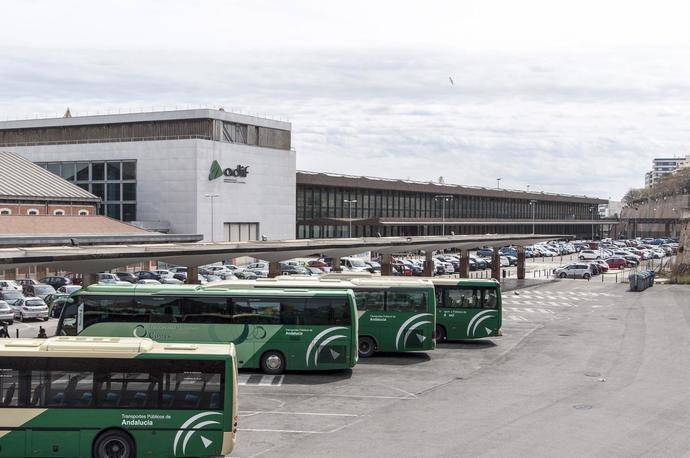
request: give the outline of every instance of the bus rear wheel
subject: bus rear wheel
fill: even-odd
[[[359,337],[358,348],[359,353],[359,357],[366,358],[373,356],[375,349],[375,344],[372,338],[364,336]]]
[[[92,456],[95,458],[136,458],[136,451],[134,443],[130,436],[123,431],[115,430],[104,432],[99,436],[94,443]]]
[[[284,357],[281,352],[275,351],[268,351],[262,355],[260,363],[262,371],[267,374],[271,375],[275,375],[282,374],[285,369],[285,361]]]
[[[443,326],[437,325],[436,328],[436,343],[445,341],[447,337],[445,328]]]

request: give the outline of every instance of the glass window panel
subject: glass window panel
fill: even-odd
[[[121,166],[120,162],[108,162],[107,165],[107,179],[110,180],[120,180],[121,178]]]
[[[103,163],[92,163],[91,168],[92,166],[92,178],[90,179],[97,181],[103,181],[105,178],[105,164]]]
[[[357,310],[364,310],[383,311],[385,303],[385,291],[355,291]]]
[[[51,172],[57,175],[61,175],[61,168],[59,163],[50,163],[47,165],[47,169]]]
[[[95,183],[91,184],[91,193],[101,198],[101,200],[105,200],[105,185],[102,183]]]
[[[108,204],[107,207],[107,216],[116,219],[120,219],[121,214],[120,213],[120,204]]]
[[[4,367],[0,366],[0,406],[5,407],[17,407],[19,400],[19,371],[8,367]]]
[[[389,291],[387,294],[387,311],[394,311],[403,312],[408,311],[426,311],[426,297],[423,291]]]
[[[132,201],[136,200],[136,183],[123,183],[122,186],[122,200],[128,201]]]
[[[107,186],[107,200],[110,201],[117,201],[121,200],[120,183],[108,183]]]
[[[136,204],[123,204],[122,207],[122,220],[127,222],[136,220]]]
[[[122,180],[136,180],[136,161],[128,161],[126,162],[122,162]]]
[[[75,177],[75,164],[73,163],[63,163],[61,167],[61,177],[69,181],[74,181]]]
[[[89,179],[89,164],[87,163],[77,163],[76,166],[76,180],[81,181],[88,181]]]

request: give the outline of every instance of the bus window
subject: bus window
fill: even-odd
[[[444,306],[451,308],[479,308],[481,303],[480,289],[475,288],[462,288],[460,289],[445,289],[445,295]]]
[[[0,407],[17,407],[19,398],[19,371],[8,367],[4,367],[4,365],[0,367]]]
[[[388,291],[386,298],[386,307],[387,311],[403,312],[426,311],[427,308],[426,303],[426,296],[424,291]]]
[[[84,308],[84,328],[99,322],[148,322],[149,320],[146,308],[137,306],[132,296],[95,296],[82,296]]]
[[[173,323],[178,321],[180,317],[180,298],[161,296],[151,296],[145,297],[137,298],[136,302],[138,306],[146,310],[149,310],[151,323]]]
[[[494,309],[498,307],[498,292],[495,288],[486,289],[486,288],[482,290],[483,301],[482,302],[484,308],[489,308]]]
[[[281,324],[281,305],[279,299],[247,299],[237,298],[233,304],[233,323],[248,324]]]
[[[357,309],[359,310],[378,311],[383,311],[385,303],[385,290],[376,291],[356,290],[355,293]]]
[[[178,322],[191,323],[230,323],[232,319],[230,300],[224,297],[186,297],[181,299],[180,315],[177,319]]]

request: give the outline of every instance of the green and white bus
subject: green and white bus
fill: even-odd
[[[499,336],[502,323],[502,306],[500,285],[498,281],[489,279],[440,279],[432,279],[436,292],[436,336],[438,341],[460,339],[472,339]]]
[[[502,304],[500,283],[494,279],[469,279],[431,278],[425,277],[434,285],[436,299],[435,334],[437,342],[449,339],[456,340],[492,337],[501,335],[502,317]],[[377,279],[382,282],[405,283],[419,280],[407,277],[388,277],[372,276],[368,274],[346,272],[324,275],[329,279],[339,279],[353,281],[369,279]]]
[[[58,335],[135,336],[166,342],[234,343],[237,350],[238,367],[260,369],[269,374],[279,374],[286,370],[331,370],[351,368],[357,363],[357,316],[353,291],[340,290],[304,289],[299,290],[217,289],[204,288],[198,285],[136,285],[120,286],[92,285],[73,294],[72,301],[62,313],[57,330]]]
[[[358,352],[360,357],[370,357],[376,352],[412,352],[433,350],[435,346],[435,328],[436,304],[433,285],[429,280],[413,279],[397,281],[393,278],[379,277],[362,277],[354,276],[348,280],[333,278],[313,279],[309,277],[284,276],[273,279],[219,281],[203,286],[206,291],[250,287],[260,289],[292,289],[305,288],[310,290],[323,289],[335,289],[352,290],[355,296],[359,318]]]
[[[237,427],[237,371],[234,345],[156,343],[149,339],[129,338],[56,337],[48,339],[0,339],[0,457],[81,457],[111,458],[158,457],[201,457],[230,454],[234,446]]]

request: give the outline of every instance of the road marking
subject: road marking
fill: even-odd
[[[278,411],[239,411],[240,416],[241,415],[271,414],[293,415],[314,416],[326,416],[349,417],[360,417],[356,414],[327,413],[309,412],[300,412]]]
[[[284,380],[285,375],[271,375],[249,374],[238,374],[238,379],[237,384],[241,386],[281,386]]]

